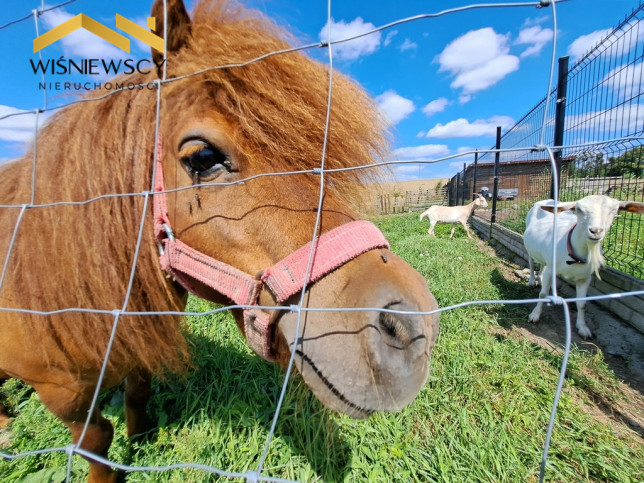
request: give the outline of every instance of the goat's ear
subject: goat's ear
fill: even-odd
[[[177,51],[186,44],[191,32],[191,20],[184,4],[182,0],[166,0],[167,12],[167,24],[166,55]],[[152,7],[151,15],[154,19],[155,24],[153,30],[157,36],[163,37],[164,33],[164,0],[156,0]],[[157,66],[161,66],[164,57],[163,53],[152,48],[152,56],[154,61]],[[158,67],[160,72],[162,68]]]
[[[644,213],[644,203],[640,203],[631,201],[622,201],[619,206],[619,211],[626,211],[634,213],[640,213],[638,214]]]
[[[576,202],[566,202],[564,203],[558,203],[557,208],[557,213],[560,213],[566,211],[574,211],[576,204]],[[554,206],[552,205],[540,205],[541,209],[542,209],[551,213],[554,213]]]

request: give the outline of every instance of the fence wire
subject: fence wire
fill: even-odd
[[[66,205],[81,206],[107,198],[140,197],[144,200],[126,295],[122,306],[107,310],[99,310],[89,307],[64,307],[51,311],[40,311],[27,308],[0,307],[0,311],[21,314],[53,315],[76,312],[111,315],[115,320],[92,402],[92,410],[96,405],[112,345],[122,317],[130,315],[144,316],[169,315],[207,315],[235,308],[251,308],[247,306],[233,305],[204,312],[135,312],[127,310],[144,231],[152,228],[144,226],[151,195],[159,194],[151,190],[138,193],[112,193],[81,201],[62,201],[55,203],[35,204],[37,150],[34,148],[31,200],[29,204],[13,205],[0,205],[0,209],[20,210],[3,265],[0,281],[1,291],[24,213],[28,210]],[[249,481],[269,481],[280,482],[291,481],[264,474],[264,466],[269,447],[275,435],[276,426],[294,363],[295,348],[293,348],[270,429],[259,461],[255,469],[242,473],[229,472],[222,469],[197,463],[183,462],[165,466],[128,466],[90,453],[80,447],[90,422],[91,409],[78,442],[64,447],[50,448],[14,454],[0,452],[0,457],[9,460],[55,452],[62,452],[68,454],[67,481],[72,481],[72,458],[77,455],[129,472],[164,472],[182,468],[191,468],[228,478],[243,478]],[[321,147],[319,167],[311,170],[261,174],[231,183],[204,183],[204,186],[221,186],[249,182],[262,176],[286,176],[306,174],[319,176],[319,197],[317,215],[312,231],[312,240],[316,238],[320,230],[320,217],[325,190],[325,175],[344,169],[326,169],[325,164],[333,78],[333,45],[351,39],[329,40],[322,42],[270,53],[235,65],[215,65],[206,70],[240,68],[268,57],[294,51],[323,47],[328,51],[329,79],[324,143]],[[553,173],[553,182],[557,185],[560,181],[556,174],[553,146],[547,130],[550,125],[548,102],[545,101],[531,112],[530,118],[537,118],[535,131],[515,145],[500,150],[490,149],[479,153],[500,153],[513,156],[519,153],[530,156],[537,152],[548,161]],[[416,312],[370,307],[342,307],[330,309],[304,307],[307,285],[302,288],[299,304],[287,306],[260,306],[265,311],[287,311],[297,313],[296,336],[299,332],[302,314],[317,311],[375,311],[381,313],[426,315],[453,310],[472,305],[517,304],[534,304],[544,299],[498,300],[474,300],[446,307],[430,312]],[[549,303],[562,306],[567,334],[557,387],[553,389],[553,401],[549,424],[546,430],[540,469],[540,481],[544,480],[551,438],[563,385],[571,343],[571,324],[568,304],[582,299],[562,298],[557,293],[555,275],[553,272],[552,292],[546,299]],[[537,2],[475,4],[431,14],[424,14],[398,20],[364,33],[366,35],[404,23],[432,18],[473,9],[491,9],[515,7],[548,8],[552,10],[554,39],[552,53],[553,65],[549,73],[546,99],[551,99],[557,29],[556,1],[542,0]],[[55,107],[48,107],[46,95],[41,108],[3,116],[0,120],[15,116],[35,113],[34,146],[38,146],[38,118],[41,113],[61,109],[79,102],[96,102],[127,89],[112,91],[101,97],[75,100]],[[155,146],[159,135],[161,89],[164,84],[188,77],[201,75],[205,69],[180,78],[166,79],[164,70],[163,78],[155,82],[157,97],[156,109]],[[37,20],[40,13],[65,6],[76,0],[72,0],[45,9],[44,3],[27,15],[0,26],[1,30],[33,17]],[[603,140],[605,144],[619,144],[625,139],[633,143],[640,142],[638,137],[623,137],[631,134],[615,130],[615,139]],[[380,167],[384,164],[403,164],[402,160],[376,164],[367,164],[349,169],[371,169]],[[563,148],[571,151],[577,148],[590,149],[595,145],[591,142],[583,145],[571,145]],[[643,294],[644,292],[629,292],[611,295],[607,297],[623,297]],[[450,156],[430,161],[435,163],[471,153],[462,153],[457,156]],[[308,260],[306,281],[312,264],[313,245]],[[331,20],[331,0],[327,5],[327,22]],[[587,296],[583,300],[593,301],[607,296]],[[553,246],[553,260],[557,256]],[[178,190],[168,190],[162,193],[170,193]],[[579,62],[591,62],[586,58]],[[554,216],[555,231],[557,221]]]

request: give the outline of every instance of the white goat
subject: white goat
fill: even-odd
[[[619,210],[637,213],[644,213],[644,204],[630,201],[621,201],[602,195],[592,195],[574,202],[562,202],[557,205],[558,212],[562,212],[557,219],[557,229],[554,239],[556,246],[556,264],[555,271],[557,275],[575,284],[577,298],[586,297],[593,272],[599,277],[599,269],[604,263],[601,244]],[[541,266],[539,277],[541,285],[540,298],[546,297],[551,289],[552,273],[553,268],[552,253],[554,208],[552,200],[538,201],[527,214],[524,244],[529,256],[530,286],[535,286],[534,261],[538,262]],[[578,301],[576,325],[578,333],[586,339],[594,336],[585,323],[585,301]],[[541,315],[543,302],[539,302],[529,316],[530,322],[537,322]]]
[[[434,226],[438,223],[452,224],[450,239],[454,234],[456,223],[460,223],[463,227],[468,237],[472,238],[466,223],[475,208],[481,207],[486,208],[488,204],[484,197],[479,194],[475,194],[475,199],[467,205],[450,207],[434,205],[429,208],[420,215],[420,220],[427,216],[430,224],[428,235],[434,235]]]

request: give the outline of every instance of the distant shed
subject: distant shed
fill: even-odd
[[[498,185],[499,189],[518,189],[518,197],[549,195],[549,188],[547,193],[535,192],[537,184],[539,191],[543,191],[545,186],[549,186],[551,165],[549,159],[537,160],[506,161],[499,163]],[[453,193],[457,192],[456,182],[459,181],[458,190],[463,190],[466,200],[471,200],[473,192],[480,192],[482,187],[487,187],[492,191],[494,184],[494,161],[476,164],[476,180],[474,180],[474,163],[466,167],[463,187],[463,171],[450,180],[450,203],[454,204],[456,200]],[[562,160],[562,172],[566,172],[573,158]]]

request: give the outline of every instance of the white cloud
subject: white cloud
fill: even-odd
[[[340,40],[357,36],[365,33],[376,28],[371,22],[365,22],[361,17],[357,17],[356,19],[348,23],[343,20],[336,22],[332,19],[322,29],[319,34],[320,41],[325,42],[330,39],[332,41]],[[338,58],[348,60],[353,60],[363,55],[369,55],[376,51],[379,47],[381,39],[381,32],[379,31],[349,41],[333,44],[333,51]]]
[[[388,46],[391,42],[394,36],[398,34],[398,30],[393,30],[389,32],[388,32],[386,36],[385,35],[384,43],[383,41],[384,46]]]
[[[623,65],[616,67],[605,76],[602,83],[612,88],[617,94],[620,100],[633,96],[639,95],[644,85],[644,79],[643,62],[631,65]]]
[[[455,88],[462,88],[465,95],[469,95],[484,90],[500,81],[508,74],[518,69],[519,65],[519,59],[515,56],[507,55],[503,55],[492,59],[485,63],[477,66],[473,66],[470,70],[460,73],[452,83],[451,86]]]
[[[578,60],[590,50],[605,37],[611,32],[611,29],[605,29],[603,30],[597,30],[586,35],[581,36],[572,42],[568,48],[568,53],[574,61]]]
[[[639,21],[635,19],[625,25],[622,29],[615,31],[611,29],[597,30],[581,37],[577,38],[568,48],[568,53],[572,58],[573,61],[577,61],[590,51],[601,42],[612,47],[601,54],[603,55],[620,56],[635,49],[644,39],[644,30],[638,25]],[[624,31],[628,31],[630,35],[624,35]]]
[[[545,22],[550,20],[549,17],[545,16],[539,16],[541,17],[530,18],[526,18],[526,19],[523,23],[522,28],[531,27],[529,26],[539,25]]]
[[[35,113],[0,104],[0,117],[11,116],[0,120],[0,140],[12,142],[27,142],[33,139],[35,128],[36,117]],[[43,114],[38,115],[39,127],[43,123],[47,116]]]
[[[515,43],[521,45],[528,45],[528,48],[519,55],[522,58],[533,55],[538,55],[546,44],[552,40],[553,36],[553,30],[549,28],[543,28],[537,25],[534,25],[521,30]]]
[[[471,122],[466,119],[462,118],[444,124],[438,123],[426,133],[425,137],[430,138],[448,138],[467,137],[490,136],[495,136],[497,126],[501,126],[504,129],[514,126],[515,122],[511,117],[505,116],[494,116],[490,118],[478,120]]]
[[[450,154],[450,150],[448,146],[443,144],[429,144],[425,145],[408,147],[402,147],[394,150],[393,153],[394,159],[401,160],[430,160],[446,156]]]
[[[410,39],[406,38],[405,39],[401,45],[400,44],[399,50],[402,52],[407,51],[405,50],[416,49],[418,45],[410,40]]]
[[[421,179],[421,172],[424,165],[416,164],[409,165],[399,165],[394,167],[395,176],[396,180],[401,181],[409,181],[414,180]]]
[[[455,77],[450,87],[462,90],[463,94],[470,95],[485,89],[497,83],[510,73],[518,69],[519,65],[519,58],[513,55],[509,55],[508,36],[496,33],[491,27],[468,32],[452,42],[435,58],[440,65],[440,71],[446,71]]]
[[[474,162],[475,155],[474,152],[477,149],[489,149],[490,145],[489,144],[482,148],[476,148],[465,146],[460,147],[456,149],[456,154],[462,155],[457,158],[459,167],[462,168],[463,163],[469,164]]]
[[[81,28],[57,41],[62,45],[65,56],[69,56],[88,58],[112,58],[116,59],[121,58],[126,58],[127,53],[111,44],[94,34],[83,28]],[[40,17],[49,31],[50,30],[75,16],[61,9],[55,9],[46,12]]]
[[[407,165],[399,165],[394,168],[397,173],[409,173],[418,172],[419,168],[419,165],[415,164],[409,164]]]
[[[399,95],[393,90],[389,90],[375,98],[380,111],[389,121],[393,125],[398,123],[415,111],[415,107],[412,101]]]
[[[447,106],[451,104],[451,101],[443,97],[441,97],[430,102],[422,108],[422,112],[427,116],[431,116],[437,113],[444,111]]]
[[[636,103],[630,104],[621,104],[607,110],[601,111],[591,111],[584,113],[566,116],[565,125],[569,126],[570,136],[574,136],[582,142],[588,141],[588,133],[609,133],[612,138],[626,137],[635,134],[641,130],[641,127],[644,122],[644,104]]]

